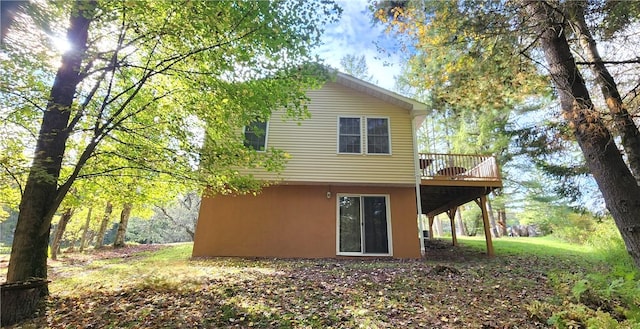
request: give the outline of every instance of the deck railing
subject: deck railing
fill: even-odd
[[[419,153],[419,163],[422,179],[446,179],[475,180],[488,180],[497,181],[501,179],[496,160],[494,156],[479,155],[446,154],[430,153]]]

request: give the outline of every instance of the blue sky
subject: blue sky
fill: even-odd
[[[365,55],[370,73],[379,86],[392,90],[395,82],[394,76],[398,75],[400,71],[398,54],[394,54],[390,57],[377,51],[376,41],[387,47],[393,44],[393,39],[385,34],[383,26],[373,24],[371,20],[372,15],[367,8],[367,0],[338,0],[337,2],[343,9],[342,17],[338,22],[326,27],[323,38],[324,43],[318,51],[319,56],[324,59],[325,63],[340,70],[340,59],[345,55],[350,54],[358,56]]]

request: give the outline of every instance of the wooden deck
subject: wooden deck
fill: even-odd
[[[488,194],[494,189],[502,187],[502,181],[495,156],[427,153],[420,153],[419,160],[421,175],[421,188],[422,212],[428,216],[434,216]]]
[[[459,206],[474,201],[482,208],[487,242],[487,253],[492,256],[493,250],[489,228],[489,224],[486,218],[486,196],[495,189],[503,187],[498,165],[495,156],[427,153],[420,153],[419,160],[421,175],[421,183],[420,190],[422,213],[429,218],[430,227],[435,216],[446,212],[453,223],[453,217]],[[452,233],[453,244],[456,245],[455,229]],[[427,228],[431,232],[431,227]]]

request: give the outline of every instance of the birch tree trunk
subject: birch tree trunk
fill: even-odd
[[[443,231],[442,222],[439,216],[436,216],[434,219],[434,231],[436,231],[436,232],[435,236],[440,237],[444,236],[443,235]]]
[[[486,198],[486,206],[489,220],[490,224],[490,229],[492,237],[497,238],[495,237],[500,237],[500,233],[498,229],[498,227],[491,203],[489,199],[490,198]]]
[[[461,213],[461,209],[458,209],[458,210],[455,215],[456,230],[459,236],[468,236],[468,233],[464,224]]]

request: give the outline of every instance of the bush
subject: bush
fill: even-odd
[[[597,220],[595,217],[589,214],[582,214],[573,212],[565,213],[564,219],[551,224],[553,232],[553,235],[562,240],[570,243],[583,244],[588,241],[595,230],[594,225]]]
[[[563,275],[557,274],[551,277],[556,290],[562,295],[567,296],[562,306],[557,307],[551,311],[552,315],[548,322],[558,328],[576,327],[595,328],[640,328],[640,274],[626,248],[617,228],[611,218],[605,218],[593,225],[589,235],[584,239],[585,243],[593,247],[598,256],[602,261],[602,266],[590,269],[588,275],[576,271],[571,275]]]

